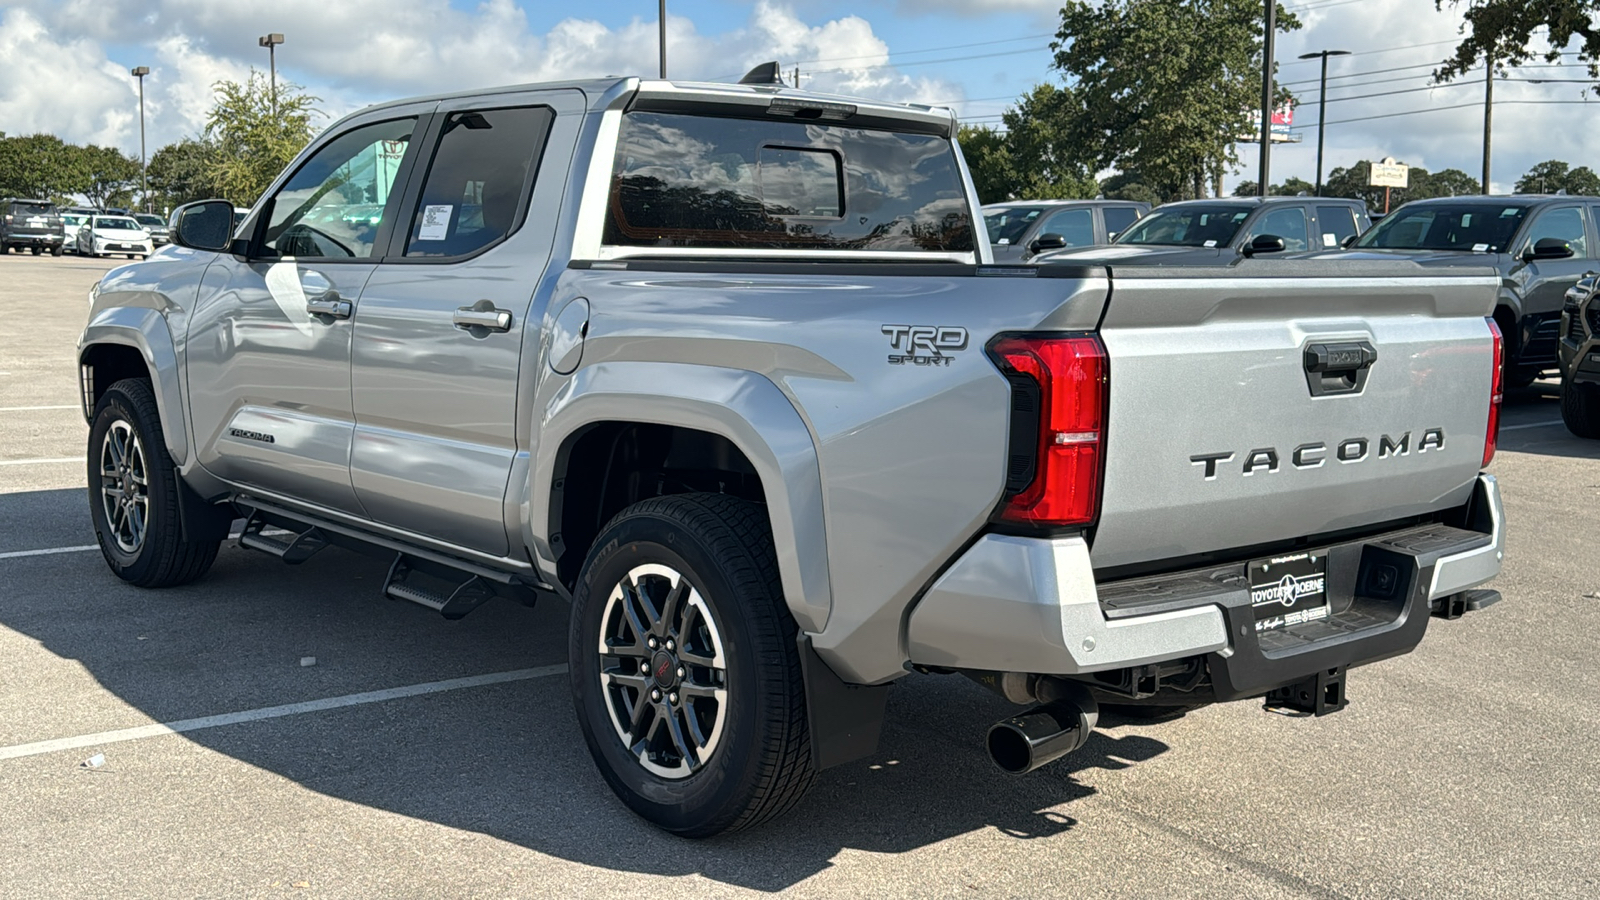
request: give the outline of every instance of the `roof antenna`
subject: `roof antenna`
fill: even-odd
[[[758,65],[750,70],[739,80],[738,84],[757,85],[767,85],[786,86],[781,77],[781,69],[778,62],[774,61]]]

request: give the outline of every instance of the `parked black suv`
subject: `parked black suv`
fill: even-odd
[[[1301,252],[1339,247],[1366,229],[1370,221],[1363,201],[1340,198],[1290,197],[1204,199],[1163,204],[1118,236],[1111,246],[1062,251],[1036,257],[1032,262],[1109,261],[1136,262],[1141,265],[1215,266],[1232,264],[1245,257],[1261,254]]]
[[[1503,279],[1494,317],[1504,337],[1504,360],[1508,386],[1523,387],[1557,365],[1557,345],[1562,326],[1563,297],[1584,275],[1600,268],[1599,198],[1558,195],[1513,195],[1509,196],[1470,196],[1412,201],[1400,207],[1367,232],[1344,257],[1389,258],[1403,256],[1428,266],[1494,266]]]
[[[1561,374],[1561,406],[1564,423],[1575,436],[1600,440],[1600,275],[1591,273],[1566,292],[1560,321],[1561,337],[1558,343],[1558,363]]]
[[[998,263],[1025,261],[1040,252],[1109,243],[1150,211],[1150,205],[1146,202],[1110,200],[1047,200],[1043,201],[1016,201],[985,205],[983,211],[994,261]]]
[[[0,251],[31,249],[36,256],[46,251],[58,257],[63,253],[63,224],[55,205],[47,200],[7,198],[0,200]]]

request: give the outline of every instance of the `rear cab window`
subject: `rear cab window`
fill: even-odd
[[[675,248],[762,251],[863,251],[875,254],[973,254],[976,248],[972,211],[949,138],[852,126],[847,122],[776,118],[759,111],[748,118],[706,114],[633,110],[623,116],[602,240],[614,248]]]

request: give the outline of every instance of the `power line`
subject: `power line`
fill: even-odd
[[[1431,112],[1473,108],[1481,109],[1484,104],[1480,101],[1446,106],[1435,106],[1399,112],[1328,121],[1327,125],[1344,124],[1420,114]],[[1580,100],[1497,100],[1493,103],[1495,107],[1507,105],[1550,105],[1587,104],[1592,101]],[[1296,126],[1290,130],[1303,130],[1314,125]]]
[[[974,42],[913,50],[894,51],[888,54],[873,54],[805,60],[800,61],[799,65],[814,65],[819,63],[845,61],[860,59],[875,59],[885,55],[893,56],[958,49],[979,46],[986,46],[1005,43],[1011,43],[1042,38],[1055,38],[1055,33],[1037,33],[1011,38]]]

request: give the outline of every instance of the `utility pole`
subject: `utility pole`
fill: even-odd
[[[146,206],[146,213],[152,212],[148,190],[145,132],[145,110],[143,84],[144,77],[148,75],[150,71],[147,66],[139,66],[130,70],[130,74],[137,78],[139,88],[141,151],[141,174],[142,196]]]
[[[1258,196],[1267,197],[1270,181],[1270,166],[1272,127],[1272,104],[1274,92],[1274,56],[1276,0],[1264,0],[1265,12],[1265,25],[1262,67],[1261,125],[1260,136],[1261,145],[1258,180]]]
[[[269,52],[269,67],[271,90],[271,104],[274,117],[277,113],[277,99],[275,75],[275,47],[284,42],[284,35],[280,33],[270,33],[258,38],[258,46],[267,48]]]
[[[1487,53],[1485,58],[1486,72],[1484,116],[1482,169],[1482,193],[1488,196],[1491,192],[1491,147],[1492,125],[1493,84],[1494,66],[1492,58]]]
[[[1315,195],[1321,197],[1323,188],[1323,165],[1326,110],[1326,87],[1328,56],[1349,55],[1350,51],[1338,50],[1323,50],[1316,52],[1301,54],[1299,58],[1303,60],[1317,57],[1321,57],[1321,73],[1319,93],[1319,113]]]
[[[793,86],[798,89],[800,85],[800,69],[798,64],[796,64],[793,71]]]
[[[659,77],[664,81],[667,77],[667,23],[666,0],[659,0]]]

